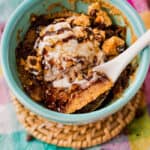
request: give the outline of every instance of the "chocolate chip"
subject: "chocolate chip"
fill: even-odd
[[[98,23],[97,26],[99,29],[104,30],[106,27],[106,25],[102,23]]]
[[[120,53],[124,52],[126,47],[125,45],[122,45],[117,47],[117,51]]]
[[[44,47],[43,51],[43,55],[47,55],[48,53],[48,52]]]
[[[83,37],[79,37],[77,40],[78,40],[78,43],[82,43],[84,40],[84,38]]]
[[[63,27],[65,28],[60,28],[62,29],[57,30],[57,34],[61,34],[65,32],[66,31],[71,31],[71,29],[67,27]]]
[[[111,37],[115,34],[113,30],[108,29],[107,31],[106,29],[106,38],[110,38]]]
[[[93,17],[96,17],[97,10],[95,9],[91,10],[91,11],[89,15]]]
[[[57,32],[53,31],[47,31],[42,37],[44,38],[46,36],[50,36],[55,34]]]
[[[35,50],[31,50],[33,51],[30,51],[28,55],[33,56],[35,56],[37,52]]]
[[[75,25],[74,24],[74,20],[75,19],[71,20],[70,25],[72,29]]]
[[[126,36],[126,28],[124,27],[116,27],[116,29],[112,31],[115,31],[115,35],[125,40]]]
[[[36,65],[37,61],[36,59],[30,59],[31,66],[32,64],[33,66]]]
[[[98,57],[94,56],[93,63],[96,64],[97,62],[97,58]]]
[[[101,35],[100,34],[96,34],[98,35],[95,35],[95,39],[99,42],[102,42],[103,39]]]
[[[77,38],[73,35],[71,35],[67,37],[63,39],[62,38],[63,42],[68,42],[70,40],[75,39]]]
[[[93,33],[91,29],[87,28],[83,29],[87,32],[88,36],[92,35]]]
[[[50,46],[52,47],[50,48],[55,48],[56,44],[54,44]]]

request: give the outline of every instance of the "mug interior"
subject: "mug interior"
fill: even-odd
[[[2,50],[3,48],[2,57],[2,64],[5,77],[11,89],[15,95],[26,107],[48,119],[63,123],[85,123],[97,120],[98,118],[102,118],[107,116],[115,112],[128,102],[135,94],[141,85],[148,69],[149,57],[150,52],[148,48],[143,52],[141,53],[139,63],[139,67],[137,71],[135,81],[131,84],[130,84],[129,88],[125,90],[122,97],[112,104],[94,112],[83,114],[65,114],[54,112],[43,107],[39,105],[28,97],[22,88],[17,72],[15,50],[19,42],[22,40],[30,25],[30,17],[32,13],[37,15],[57,12],[62,10],[60,6],[53,8],[55,9],[48,10],[48,6],[54,3],[60,3],[66,8],[70,10],[74,10],[74,6],[67,0],[43,0],[45,1],[37,0],[32,1],[28,0],[23,2],[20,6],[16,11],[9,22],[4,33],[2,44]],[[144,27],[136,13],[126,2],[122,1],[122,4],[118,3],[118,0],[112,0],[111,3],[122,11],[128,19],[136,35],[139,36],[145,32]],[[78,0],[75,11],[80,12],[87,12],[88,4]],[[120,25],[124,25],[123,17],[122,19],[121,16],[112,16],[115,22]],[[128,26],[127,35],[127,44],[130,45],[131,35],[131,31]],[[17,39],[19,33],[19,41]]]

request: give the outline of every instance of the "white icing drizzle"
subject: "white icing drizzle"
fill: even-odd
[[[71,83],[69,82],[67,77],[62,78],[64,79],[57,80],[53,82],[53,86],[59,88],[63,87],[66,88],[71,87]]]
[[[87,79],[80,80],[76,79],[74,82],[70,83],[67,76],[62,79],[54,81],[53,84],[54,87],[59,88],[63,88],[61,87],[66,88],[70,88],[73,84],[77,84],[77,85],[81,86],[82,89],[85,89],[86,88],[99,79],[99,77],[95,71],[93,74],[93,77],[89,80],[85,80]]]

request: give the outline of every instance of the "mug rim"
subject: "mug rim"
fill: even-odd
[[[13,32],[13,28],[17,25],[12,25],[14,24],[14,20],[16,21],[20,19],[21,15],[22,15],[27,12],[25,11],[27,7],[32,6],[31,4],[33,4],[37,1],[33,1],[28,0],[24,1],[23,1],[20,5],[15,11],[8,22],[6,26],[2,37],[1,48],[1,62],[3,74],[8,85],[12,91],[14,95],[18,98],[20,102],[32,111],[45,118],[58,122],[65,123],[69,124],[67,123],[88,122],[91,118],[91,120],[95,120],[99,118],[104,118],[109,115],[114,113],[121,108],[130,101],[130,100],[135,94],[142,84],[146,75],[148,68],[150,60],[150,48],[147,47],[141,54],[141,59],[140,64],[138,69],[140,73],[136,73],[136,77],[134,81],[130,86],[130,89],[120,98],[111,104],[100,109],[92,112],[81,114],[66,114],[53,111],[43,107],[35,102],[25,94],[21,88],[17,86],[16,82],[13,80],[11,72],[9,68],[8,58],[9,46],[8,47],[10,40],[11,34],[9,34]],[[127,2],[123,0],[121,4],[116,4],[119,5],[125,5],[121,7],[125,7],[129,14],[133,16],[136,23],[139,29],[138,33],[138,37],[139,36],[145,32],[146,30],[142,21],[137,13]],[[117,0],[111,0],[113,1],[117,3]]]

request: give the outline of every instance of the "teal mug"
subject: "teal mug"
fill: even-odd
[[[22,87],[18,77],[16,68],[15,49],[18,43],[17,38],[18,30],[22,30],[20,35],[22,39],[30,25],[30,17],[33,13],[38,15],[41,14],[49,13],[47,8],[51,4],[58,2],[62,4],[65,7],[69,9],[74,9],[71,3],[67,0],[36,0],[33,1],[29,0],[24,0],[21,4],[15,11],[8,22],[4,31],[1,46],[1,63],[4,76],[10,88],[13,93],[22,104],[30,110],[39,115],[49,120],[65,124],[83,124],[95,121],[99,119],[102,119],[116,112],[129,102],[136,93],[141,86],[143,82],[147,72],[149,64],[150,58],[150,49],[148,46],[140,55],[139,64],[134,81],[130,85],[124,92],[122,96],[114,102],[105,107],[93,112],[82,114],[65,114],[57,112],[52,111],[47,109],[33,101],[24,91]],[[110,3],[120,10],[126,17],[130,23],[137,37],[141,36],[145,31],[143,23],[135,10],[124,0],[121,1],[121,3],[117,0],[112,0],[107,2]],[[80,12],[86,12],[88,5],[82,1],[77,1],[76,7],[75,11]],[[128,31],[127,36],[127,43],[130,45],[129,40],[131,37],[131,33],[132,32]],[[60,8],[57,7],[49,11],[54,12],[60,11]]]

